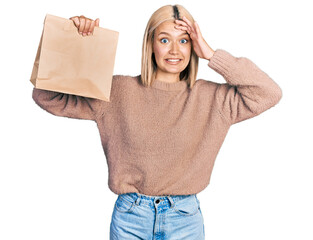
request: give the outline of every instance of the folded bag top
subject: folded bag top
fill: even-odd
[[[48,14],[47,14],[44,21],[44,25],[39,45],[30,80],[34,86],[36,88],[98,99],[106,101],[110,101],[110,96],[114,66],[116,52],[119,33],[115,31],[96,26],[92,35],[84,37],[78,33],[78,29],[71,20]]]

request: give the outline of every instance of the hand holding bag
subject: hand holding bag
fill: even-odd
[[[30,80],[35,88],[71,94],[104,100],[109,102],[111,89],[114,65],[119,32],[99,27],[95,27],[92,35],[84,37],[79,34],[77,29],[72,20],[67,19],[47,14],[44,22],[44,26],[39,45]]]

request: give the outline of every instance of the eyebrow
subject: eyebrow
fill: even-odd
[[[161,32],[157,35],[165,34],[166,35],[171,35],[169,33],[165,32]],[[187,35],[189,34],[185,32],[185,33],[180,34],[179,36],[186,35]]]

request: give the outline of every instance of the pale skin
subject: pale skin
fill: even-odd
[[[162,81],[171,83],[180,81],[179,75],[189,63],[191,52],[191,44],[198,57],[208,60],[214,55],[214,51],[206,42],[201,33],[199,26],[196,21],[193,23],[184,16],[183,15],[182,20],[173,20],[165,21],[156,28],[153,44],[153,50],[157,64],[156,79]],[[99,18],[93,20],[82,15],[80,16],[75,16],[70,18],[74,23],[78,30],[79,34],[86,36],[92,35],[95,27],[99,27]]]
[[[80,16],[76,16],[69,18],[69,19],[73,21],[75,25],[78,29],[80,35],[81,34],[83,36],[88,36],[93,34],[94,28],[95,26],[99,27],[99,18],[98,18],[95,20],[89,19],[91,18],[86,18],[86,17],[82,15]]]

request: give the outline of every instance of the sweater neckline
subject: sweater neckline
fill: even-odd
[[[154,89],[155,88],[167,91],[175,91],[182,90],[187,88],[187,82],[185,80],[181,80],[177,82],[170,83],[155,79],[152,83],[151,85]]]

